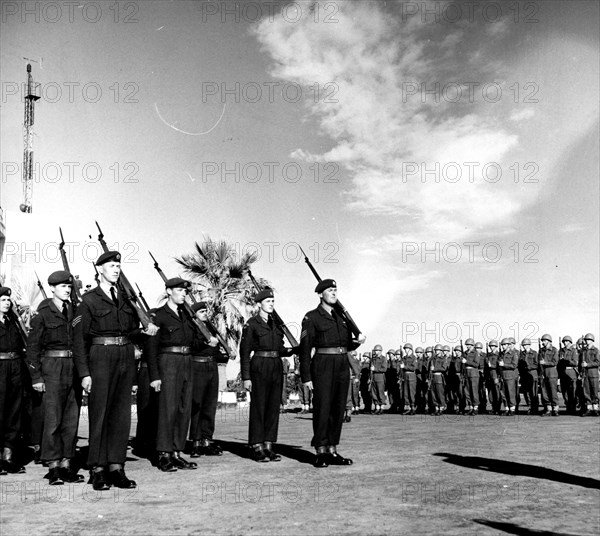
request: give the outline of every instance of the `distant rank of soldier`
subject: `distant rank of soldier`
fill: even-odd
[[[404,355],[400,366],[401,368],[401,376],[403,379],[403,397],[406,405],[408,405],[408,414],[413,416],[416,412],[417,406],[417,376],[416,371],[419,366],[418,362],[417,355],[413,353],[413,345],[410,343],[404,343]],[[399,350],[396,351],[396,356],[402,356],[402,352]],[[417,348],[417,351],[422,352],[422,348]]]
[[[583,416],[598,416],[599,412],[599,372],[600,360],[598,348],[595,345],[595,339],[593,334],[589,333],[584,336],[584,342],[581,355],[581,367],[583,379],[583,387],[586,406],[586,410]]]
[[[41,447],[41,459],[48,463],[49,470],[48,477],[50,485],[83,482],[83,477],[77,473],[72,465],[77,441],[77,434],[82,395],[82,389],[74,365],[72,348],[73,344],[73,308],[70,299],[74,277],[67,271],[58,271],[51,274],[47,280],[53,296],[41,302],[31,322],[31,328],[28,336],[27,361],[33,389],[43,394],[43,431]]]
[[[559,403],[558,394],[558,373],[557,369],[558,359],[558,351],[552,344],[552,337],[548,334],[544,334],[541,339],[541,346],[539,354],[540,375],[542,402],[544,409],[542,416],[558,416]]]
[[[532,349],[530,339],[526,338],[521,341],[522,350],[520,353],[518,367],[522,390],[526,401],[529,405],[528,415],[537,415],[539,410],[538,387],[538,376],[539,362],[538,353]]]
[[[371,363],[372,382],[371,386],[373,406],[373,413],[380,416],[382,413],[382,408],[385,403],[385,392],[386,388],[385,381],[385,374],[388,367],[387,357],[382,354],[382,346],[378,344],[374,346],[372,354]]]

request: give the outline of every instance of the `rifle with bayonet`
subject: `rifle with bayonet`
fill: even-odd
[[[44,288],[36,271],[34,271],[35,277],[36,275],[37,284],[44,299],[47,299],[48,297],[46,292]]]
[[[63,267],[64,270],[70,273],[72,273],[69,267],[69,265],[66,252],[64,248],[65,243],[63,233],[61,228],[59,226],[60,237],[61,235],[61,241],[59,244],[59,249],[61,256]],[[78,305],[81,300],[81,294],[77,282],[73,276],[71,288],[71,292],[70,296],[72,304],[74,308]]]
[[[135,310],[144,328],[147,329],[151,321],[147,310],[144,309],[143,305],[135,293],[129,281],[121,268],[120,274],[117,283],[120,290],[128,302]],[[104,252],[110,251],[104,237],[98,222],[95,222],[99,232],[98,239],[102,247]]]
[[[138,291],[138,294],[139,298],[142,302],[146,310],[150,311],[150,308],[142,293],[142,292],[138,284],[136,282],[136,287]]]
[[[94,277],[96,284],[99,284],[100,282],[99,273],[97,267],[93,261],[90,261],[93,267],[94,267],[95,273]]]
[[[358,338],[363,334],[350,315],[348,311],[342,304],[338,299],[334,307],[337,311],[346,321],[349,326],[350,330],[355,337]],[[307,256],[303,249],[299,246],[300,250],[304,256],[304,259],[309,268],[317,280],[321,283],[322,279],[319,275]]]
[[[229,359],[234,359],[234,355],[228,347],[225,341],[218,331],[208,321],[204,322],[197,318],[188,302],[184,300],[183,308],[205,338],[206,340],[210,340],[213,336],[217,338],[222,349]],[[154,267],[165,283],[168,279],[160,267],[158,262],[149,250],[149,254],[154,262]],[[191,292],[189,295],[193,303],[197,303],[197,301]],[[209,328],[212,328],[213,334]]]
[[[275,309],[274,309],[272,313],[272,317],[274,321],[282,330],[292,348],[296,349],[299,345],[295,338]],[[263,289],[253,275],[249,268],[248,270],[248,274],[257,292],[259,292]]]

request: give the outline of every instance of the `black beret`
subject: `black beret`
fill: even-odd
[[[9,287],[5,287],[1,286],[0,289],[0,297],[6,295],[6,296],[10,296],[12,291],[11,290]]]
[[[100,266],[108,262],[121,262],[121,256],[120,252],[116,251],[109,251],[104,253],[100,256],[96,262],[96,266]]]
[[[58,271],[54,272],[49,276],[48,280],[48,284],[52,286],[63,284],[73,284],[73,276],[67,271],[61,270],[63,271]]]
[[[337,285],[335,280],[331,279],[325,279],[318,283],[318,284],[315,289],[316,294],[317,293],[321,293],[326,290],[330,288],[337,288]]]
[[[201,302],[194,303],[191,307],[193,312],[196,313],[198,310],[207,309],[207,303],[203,301],[199,301]]]
[[[257,293],[254,297],[254,302],[259,303],[268,298],[274,298],[274,296],[273,292],[271,288],[265,288]]]
[[[169,288],[181,288],[188,289],[192,286],[190,282],[178,277],[174,277],[176,278],[172,278],[168,279],[165,283],[165,287],[168,289]]]

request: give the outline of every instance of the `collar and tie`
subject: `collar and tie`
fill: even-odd
[[[67,301],[63,301],[62,304],[62,314],[63,316],[67,321],[68,317],[68,308]]]
[[[114,303],[118,308],[119,305],[119,301],[117,295],[116,290],[114,286],[112,286],[111,285],[110,290],[111,297]]]

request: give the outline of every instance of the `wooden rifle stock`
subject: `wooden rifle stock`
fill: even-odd
[[[358,338],[362,333],[348,311],[338,299],[334,307],[340,315],[341,314],[348,324],[353,335]],[[303,249],[299,245],[299,248],[304,256],[304,260],[319,283],[323,280],[319,275],[307,256]]]

